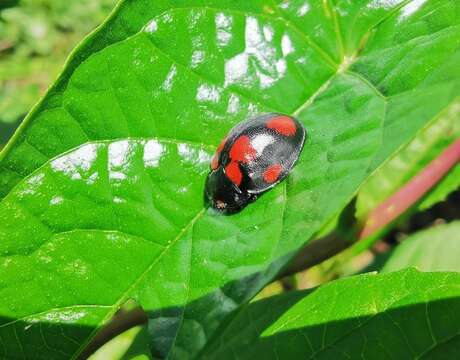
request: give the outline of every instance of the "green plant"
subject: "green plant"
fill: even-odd
[[[5,144],[19,122],[38,99],[40,93],[43,93],[60,71],[67,55],[79,40],[103,20],[115,3],[115,0],[100,0],[96,1],[80,0],[55,1],[51,0],[24,0],[20,1],[3,0],[0,5],[0,145]]]
[[[109,18],[74,50],[64,70],[39,104],[34,107],[0,155],[0,298],[2,353],[4,357],[76,358],[126,300],[134,300],[146,311],[150,354],[156,357],[183,358],[217,358],[235,355],[249,358],[262,353],[268,358],[304,356],[383,357],[430,356],[458,349],[459,274],[455,273],[424,273],[406,269],[392,274],[364,275],[336,281],[312,291],[290,293],[248,304],[251,299],[285,269],[305,245],[324,244],[315,238],[332,230],[349,246],[356,241],[364,206],[372,191],[364,193],[386,167],[429,129],[449,119],[455,126],[460,105],[459,28],[460,6],[456,0],[287,2],[283,1],[165,1],[135,0],[121,1]],[[221,216],[203,206],[203,187],[210,159],[221,138],[234,125],[252,114],[273,111],[295,115],[305,126],[310,135],[297,166],[288,179],[235,216]],[[423,165],[434,159],[442,163],[445,149],[459,141],[457,132],[447,141],[437,141],[427,150]],[[409,177],[394,179],[392,190],[404,186]],[[409,164],[404,171],[413,174],[421,169]],[[321,258],[321,246],[309,256]],[[352,204],[359,197],[357,219]],[[380,335],[399,330],[399,337]],[[274,313],[264,314],[268,303]],[[373,241],[360,242],[369,248]]]

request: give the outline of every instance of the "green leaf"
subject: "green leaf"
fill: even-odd
[[[460,310],[460,273],[422,273],[410,269],[404,271],[382,275],[365,274],[335,281],[311,291],[292,292],[251,303],[235,315],[232,323],[201,353],[201,358],[220,359],[277,359],[281,358],[292,359],[346,359],[355,358],[370,359],[449,358],[457,353],[460,342],[459,332]]]
[[[0,190],[4,197],[0,205],[0,240],[1,268],[0,313],[5,319],[0,330],[9,339],[5,354],[34,354],[41,348],[44,358],[77,356],[99,327],[128,299],[135,299],[148,314],[153,356],[178,358],[194,356],[213,335],[227,314],[255,295],[321,227],[336,216],[349,202],[371,172],[458,98],[460,81],[458,38],[460,5],[455,1],[433,0],[420,4],[397,1],[390,4],[373,1],[324,3],[275,3],[267,1],[122,1],[110,19],[78,47],[58,81],[28,117],[0,157]],[[238,214],[227,218],[203,207],[203,188],[210,156],[220,140],[233,125],[257,113],[274,110],[298,116],[310,134],[298,164],[288,179]],[[66,338],[55,335],[65,327]]]
[[[418,133],[414,139],[400,150],[383,166],[371,176],[360,190],[357,201],[357,210],[356,214],[359,219],[365,219],[371,210],[388,198],[433,160],[454,141],[460,137],[460,98],[455,101],[443,112]],[[448,175],[427,196],[427,200],[418,208],[426,208],[438,201],[442,200],[460,184],[456,181],[455,168],[452,175]]]
[[[152,316],[151,326],[162,331],[193,325],[195,320],[184,318],[184,309],[176,309],[168,323],[155,311],[184,304],[209,293],[231,281],[262,270],[271,259],[280,239],[284,206],[284,187],[278,187],[267,195],[263,205],[249,208],[243,216],[222,217],[203,207],[203,187],[211,152],[201,144],[149,139],[90,143],[51,161],[14,189],[0,204],[0,220],[4,225],[0,231],[1,277],[3,282],[1,312],[3,316],[33,324],[42,319],[69,319],[69,325],[89,317],[94,327],[101,326],[127,299],[136,299]],[[217,291],[208,302],[216,308],[213,315],[218,318],[235,307],[235,301],[241,302],[245,291],[252,291],[250,286],[241,294]],[[15,328],[16,320],[2,325],[1,332],[19,331],[19,340],[41,327]],[[80,347],[62,343],[68,357]],[[7,354],[14,353],[21,344],[21,340],[8,346]],[[34,348],[26,348],[25,356],[29,357]],[[42,346],[49,341],[45,333]]]
[[[384,272],[396,271],[408,267],[416,267],[423,271],[456,271],[460,272],[460,263],[458,260],[460,257],[460,222],[457,221],[449,224],[441,225],[419,232],[405,239],[398,245],[381,270]]]
[[[113,360],[149,360],[152,358],[148,349],[148,335],[145,327],[137,326],[128,330],[117,336],[105,344],[92,355],[90,356],[88,360],[104,360],[108,359]]]
[[[423,210],[428,209],[437,203],[446,200],[447,196],[460,188],[460,165],[456,165],[431,191],[426,195],[418,205],[418,209]]]

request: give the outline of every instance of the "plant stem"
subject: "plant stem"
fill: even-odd
[[[368,237],[392,222],[418,201],[444,177],[449,171],[454,166],[460,161],[460,137],[447,148],[435,159],[431,162],[419,173],[410,180],[410,181],[372,211],[366,221],[359,235],[359,240],[363,239]]]
[[[360,240],[358,244],[363,242],[362,249],[367,248],[368,242],[375,241],[379,232],[386,226],[390,224],[417,202],[443,178],[456,164],[460,162],[460,138],[458,138],[435,159],[431,162],[407,183],[391,196],[372,211],[363,226],[354,242],[351,242],[343,237],[340,233],[334,232],[320,239],[314,241],[306,245],[291,262],[289,266],[280,274],[280,278],[309,268],[322,262],[354,244]]]

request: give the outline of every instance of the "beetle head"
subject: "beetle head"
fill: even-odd
[[[205,199],[206,203],[218,211],[227,214],[236,213],[246,206],[252,200],[252,195],[246,192],[241,191],[238,187],[227,178],[222,167],[219,168],[209,173],[206,181],[205,190]]]

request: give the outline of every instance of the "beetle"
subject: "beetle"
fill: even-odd
[[[268,113],[250,119],[235,126],[221,142],[210,164],[211,170],[207,177],[205,187],[205,199],[207,203],[220,212],[228,214],[237,213],[264,193],[286,178],[297,161],[303,148],[306,138],[306,131],[302,124],[292,116],[276,113]]]

